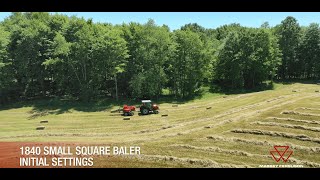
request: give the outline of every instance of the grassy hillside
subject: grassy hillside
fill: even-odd
[[[273,145],[289,145],[294,152],[288,164],[301,164],[307,167],[320,167],[320,93],[315,91],[320,89],[319,85],[303,83],[285,84],[276,84],[275,90],[242,94],[227,95],[207,94],[200,99],[178,104],[178,107],[172,107],[173,103],[160,103],[160,114],[145,116],[134,115],[130,120],[124,120],[120,113],[111,113],[117,106],[96,106],[88,104],[84,106],[59,106],[44,102],[31,104],[21,104],[0,110],[0,141],[67,142],[102,143],[104,144],[131,146],[140,146],[142,155],[138,157],[114,157],[97,159],[95,164],[99,167],[257,167],[261,164],[275,164],[269,151],[273,149]],[[41,125],[40,120],[48,120],[45,130],[37,131],[36,127]],[[163,118],[161,114],[169,114]]]

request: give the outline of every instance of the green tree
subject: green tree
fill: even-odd
[[[272,37],[271,33],[264,29],[243,28],[237,32],[232,32],[227,36],[218,53],[217,58],[217,62],[215,68],[215,79],[224,87],[229,87],[235,89],[241,88],[252,89],[259,85],[264,81],[273,77],[277,68],[280,63],[280,57],[281,53],[276,44],[276,40]]]
[[[116,89],[110,93],[115,92],[116,99],[118,100],[118,86],[117,77],[124,72],[128,57],[129,57],[128,51],[126,45],[126,41],[121,37],[122,33],[121,29],[106,25],[99,24],[94,27],[96,28],[95,35],[97,38],[93,46],[93,52],[94,50],[93,58],[98,60],[95,67],[96,71],[97,84],[95,86],[105,90],[107,94],[109,89],[108,83],[108,80],[114,80],[114,88],[110,88],[111,90]]]
[[[301,46],[300,44],[299,51],[299,58],[301,63],[300,63],[302,74],[301,72],[302,77],[307,78],[311,78],[316,76],[319,72],[319,68],[320,48],[320,36],[319,25],[315,23],[312,23],[306,30],[302,39]]]
[[[48,13],[14,13],[8,18],[4,24],[7,29],[11,32],[9,47],[9,58],[12,59],[12,64],[15,74],[15,78],[24,97],[28,97],[45,96],[48,90],[47,86],[46,86],[48,75],[44,68],[41,64],[47,59],[49,55],[47,51],[49,46],[51,42],[49,36],[50,32],[50,28],[47,26],[49,15]]]
[[[282,65],[280,66],[279,73],[282,79],[295,78],[299,77],[300,76],[301,68],[299,60],[297,54],[298,49],[300,40],[300,35],[301,29],[297,21],[294,17],[289,16],[284,20],[282,21],[280,25],[276,27],[276,33],[278,37],[280,50],[282,51]]]
[[[215,59],[214,60],[214,55],[217,49],[220,44],[220,41],[216,39],[216,31],[212,29],[207,29],[201,26],[196,23],[191,23],[193,24],[187,24],[181,27],[181,30],[189,30],[193,32],[198,34],[203,44],[203,49],[205,57],[205,65],[202,70],[204,74],[204,83],[207,85],[211,83],[212,81],[213,71],[213,66]]]
[[[218,40],[222,40],[227,37],[230,32],[236,32],[240,30],[238,29],[242,29],[241,28],[240,24],[236,23],[232,23],[232,24],[220,26],[221,27],[216,28],[216,37]]]
[[[125,86],[121,89],[128,89],[131,94],[127,94],[127,96],[132,96],[136,98],[144,98],[157,97],[161,94],[162,90],[165,86],[167,79],[165,72],[165,68],[166,63],[171,56],[172,52],[172,40],[170,37],[170,33],[168,28],[164,26],[160,27],[156,25],[153,20],[149,20],[146,24],[143,25],[135,23],[131,23],[123,26],[124,37],[128,44],[128,48],[130,56],[125,70],[125,74],[122,78],[122,85]]]
[[[52,41],[51,46],[48,50],[50,52],[50,56],[42,63],[46,70],[49,74],[50,78],[49,77],[50,83],[50,90],[51,94],[57,95],[61,95],[60,96],[69,94],[71,93],[67,91],[70,81],[71,73],[69,73],[69,69],[70,69],[67,63],[69,58],[70,52],[71,43],[68,43],[64,37],[60,32],[56,32],[56,34]]]
[[[261,26],[261,28],[268,29],[270,29],[270,26],[268,22],[264,22]]]
[[[244,81],[242,72],[243,64],[242,66],[241,56],[240,37],[239,33],[235,32],[231,32],[225,39],[219,48],[219,50],[217,53],[217,60],[215,65],[214,68],[215,73],[214,74],[214,79],[216,79],[219,84],[224,87],[237,88],[243,87]]]
[[[4,29],[0,23],[0,104],[4,103],[10,100],[8,96],[9,96],[10,89],[12,89],[13,85],[13,73],[11,63],[8,58],[8,49],[9,39],[10,33]]]
[[[128,57],[126,43],[121,36],[121,31],[110,26],[101,24],[94,24],[90,21],[86,21],[82,19],[74,19],[71,28],[74,33],[73,41],[71,42],[71,52],[67,59],[67,63],[76,78],[75,86],[79,88],[78,92],[80,97],[85,100],[89,100],[96,96],[103,94],[106,95],[113,94],[115,88],[116,74],[122,72],[125,65],[127,57]],[[111,81],[113,81],[111,85]]]
[[[5,63],[8,57],[8,54],[7,47],[9,43],[9,37],[10,33],[7,31],[5,31],[4,27],[1,26],[1,23],[0,25],[0,64],[1,62],[0,67],[4,67],[5,65]]]
[[[201,40],[200,36],[196,33],[188,29],[186,30],[178,30],[174,32],[174,39],[176,43],[176,53],[175,57],[171,60],[172,68],[172,74],[170,75],[173,86],[171,90],[175,93],[173,94],[183,97],[191,96],[202,84],[204,77],[204,70],[209,61],[208,60],[209,58],[206,53],[206,49],[203,42]]]

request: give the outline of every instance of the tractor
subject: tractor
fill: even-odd
[[[122,109],[123,113],[123,115],[126,116],[133,116],[134,115],[135,107],[136,106],[129,106],[125,104],[123,107],[123,111]]]
[[[158,114],[159,112],[159,110],[158,112],[159,108],[157,104],[151,102],[153,101],[149,100],[142,100],[142,105],[140,107],[140,111],[142,115],[147,115],[151,113]]]

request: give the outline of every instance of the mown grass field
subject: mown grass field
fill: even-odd
[[[0,141],[5,142],[19,141],[24,142],[79,142],[123,146],[141,146],[141,156],[108,157],[95,159],[95,167],[257,167],[268,164],[285,164],[281,162],[275,162],[270,154],[274,145],[289,145],[294,152],[286,164],[301,165],[305,167],[320,167],[320,93],[315,91],[320,90],[320,86],[312,83],[294,83],[292,84],[276,84],[276,89],[252,93],[231,95],[207,94],[200,99],[178,104],[178,107],[172,107],[173,103],[160,103],[160,114],[144,116],[140,116],[136,113],[130,120],[124,120],[120,113],[111,113],[111,111],[119,107],[113,106],[101,106],[93,110],[82,109],[75,107],[53,107],[48,104],[42,104],[40,107],[29,105],[0,109]],[[35,127],[45,125],[45,130],[37,131]],[[40,124],[40,120],[48,120],[49,124]],[[169,114],[163,118],[161,114]]]

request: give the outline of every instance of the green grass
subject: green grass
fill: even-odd
[[[245,166],[254,167],[267,164],[276,164],[268,152],[273,148],[273,144],[293,146],[294,150],[292,158],[297,161],[287,162],[293,164],[302,164],[306,167],[320,166],[320,144],[312,141],[305,141],[284,137],[250,134],[235,133],[231,130],[238,129],[261,130],[271,132],[279,132],[298,135],[302,134],[315,139],[320,138],[320,133],[311,131],[277,126],[266,126],[253,124],[258,121],[297,125],[319,128],[318,124],[307,124],[302,122],[282,121],[271,119],[269,117],[289,118],[301,120],[320,121],[318,116],[309,116],[280,114],[284,111],[295,111],[303,113],[320,114],[320,97],[320,93],[315,92],[320,86],[310,83],[298,83],[274,83],[273,90],[269,90],[238,94],[210,93],[208,89],[203,89],[204,94],[194,99],[182,101],[170,99],[169,95],[157,101],[160,105],[160,114],[156,115],[140,116],[136,113],[129,121],[125,121],[120,113],[111,113],[110,111],[118,108],[117,104],[111,101],[103,100],[99,102],[84,103],[54,100],[44,100],[18,103],[0,108],[0,141],[70,142],[98,143],[127,146],[137,145],[141,147],[141,152],[144,156],[137,158],[114,157],[110,158],[99,158],[94,162],[97,167],[224,167],[241,167]],[[247,140],[251,143],[245,143],[233,140],[235,138]],[[208,139],[207,136],[216,136],[222,138],[217,140]],[[47,127],[42,131],[35,130],[40,125]],[[40,120],[49,120],[48,124],[40,124]],[[258,141],[266,143],[260,145],[253,144]],[[251,155],[249,156],[241,155],[240,151]],[[168,117],[161,117],[161,114],[168,114]],[[178,104],[178,107],[172,107],[172,104]],[[301,109],[301,107],[310,108],[312,109]],[[319,149],[314,151],[309,148]]]

